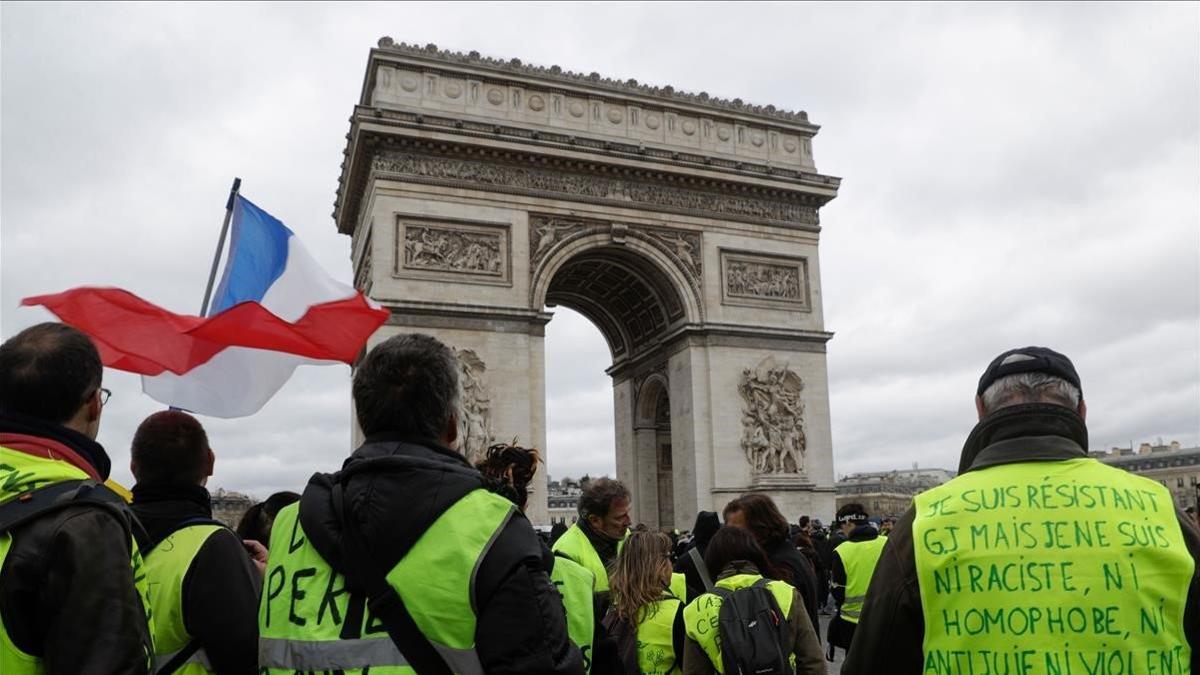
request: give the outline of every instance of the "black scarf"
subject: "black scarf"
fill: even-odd
[[[988,415],[975,426],[965,443],[960,460],[959,473],[1017,461],[1053,461],[1087,456],[1088,434],[1083,418],[1075,411],[1065,407],[1046,403],[1033,403],[1004,407]]]
[[[79,432],[61,425],[11,411],[0,409],[0,433],[13,433],[47,439],[63,444],[78,454],[94,468],[102,480],[107,480],[111,470],[111,461],[102,446],[94,440]]]

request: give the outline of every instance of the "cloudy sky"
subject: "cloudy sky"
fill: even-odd
[[[1045,343],[1071,355],[1082,375],[1094,448],[1164,439],[1200,445],[1200,6],[1193,3],[1064,5],[740,4],[581,5],[453,4],[56,5],[4,3],[0,8],[0,334],[4,338],[49,315],[17,306],[22,297],[86,284],[120,286],[175,311],[197,312],[230,180],[241,175],[245,194],[291,226],[331,273],[349,282],[349,239],[336,233],[330,215],[348,119],[359,92],[369,49],[380,36],[562,67],[807,111],[823,127],[813,146],[819,170],[845,179],[840,196],[823,210],[821,253],[832,399],[834,453],[838,474],[921,464],[953,468],[972,419],[974,383],[989,358],[1008,347]],[[212,485],[264,495],[301,485],[313,470],[333,470],[350,448],[348,367],[304,368],[259,415],[238,421],[205,420],[220,459]],[[610,358],[599,332],[579,316],[560,309],[547,331],[549,470],[553,475],[613,472],[611,387],[603,371]],[[114,458],[115,478],[128,482],[128,442],[139,420],[160,406],[141,394],[137,378],[109,370],[105,378],[113,392],[99,437]]]

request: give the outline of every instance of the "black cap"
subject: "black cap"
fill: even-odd
[[[989,365],[979,380],[977,395],[981,396],[987,388],[999,379],[1014,374],[1030,372],[1040,372],[1058,377],[1070,383],[1082,391],[1079,377],[1070,359],[1064,355],[1048,348],[1031,346],[1023,348],[1006,351],[995,358]],[[1010,358],[1015,356],[1027,358]]]

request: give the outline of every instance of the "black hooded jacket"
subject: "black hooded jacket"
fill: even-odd
[[[871,675],[877,673],[916,675],[924,672],[923,643],[925,628],[915,556],[915,544],[912,531],[916,511],[911,507],[893,527],[873,575],[853,642],[842,670],[843,675]],[[1087,458],[1088,434],[1082,418],[1070,409],[1049,404],[1023,404],[1000,409],[981,420],[971,433],[962,451],[960,473],[1006,464]],[[1197,564],[1187,595],[1183,623],[1185,636],[1191,647],[1191,672],[1200,673],[1200,564]],[[1180,510],[1178,516],[1185,546],[1194,560],[1200,561],[1200,528]]]
[[[46,674],[81,675],[141,674],[147,672],[147,645],[151,644],[145,614],[131,568],[129,531],[114,512],[95,506],[73,505],[46,514],[11,531],[13,540],[0,573],[0,618],[15,646],[26,653],[42,657]],[[107,479],[110,463],[104,449],[92,439],[65,427],[10,413],[0,413],[0,441],[19,435],[27,444],[43,447],[46,453],[63,446],[86,462],[101,480]],[[0,467],[0,482],[4,482],[4,467]]]
[[[345,492],[346,518],[357,522],[370,559],[379,569],[390,569],[403,558],[435,520],[461,497],[483,486],[479,474],[458,454],[430,441],[413,440],[386,433],[370,437],[345,461],[341,475],[314,474],[300,501],[300,522],[313,546],[333,568],[345,574],[346,542],[334,508],[332,486],[339,479]],[[581,652],[569,641],[562,599],[553,586],[545,569],[542,546],[529,521],[517,510],[486,553],[475,575],[476,650],[486,673],[582,673]]]
[[[261,578],[236,534],[227,528],[213,533],[199,549],[183,580],[182,608],[184,625],[204,651],[213,670],[219,675],[238,673],[252,674],[258,671],[258,606]],[[210,496],[206,489],[198,485],[149,486],[139,483],[133,487],[133,510],[149,536],[145,552],[151,552],[160,542],[186,522],[212,519]]]

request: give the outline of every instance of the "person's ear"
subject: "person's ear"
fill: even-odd
[[[983,400],[981,396],[975,396],[975,402],[979,421],[982,420],[986,415],[986,410],[984,406]]]
[[[206,476],[212,476],[214,471],[215,461],[215,456],[211,448],[207,449],[206,470]]]
[[[131,456],[130,463],[129,465],[131,474],[134,476],[135,481],[137,480],[138,468],[136,460]]]
[[[1077,408],[1077,412],[1084,421],[1086,421],[1087,408],[1085,400],[1081,399]]]
[[[452,413],[447,422],[446,428],[443,432],[443,445],[450,448],[458,438],[459,426],[459,422],[457,413]]]
[[[93,396],[89,398],[88,402],[86,403],[87,413],[86,421],[89,423],[94,423],[98,421],[103,407],[101,401],[101,393],[98,388]]]

